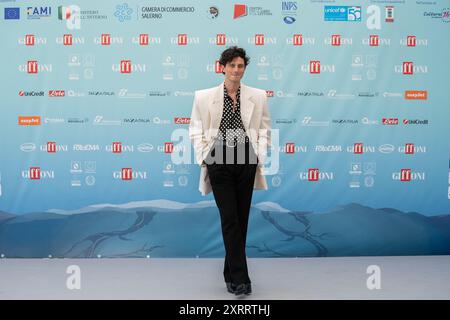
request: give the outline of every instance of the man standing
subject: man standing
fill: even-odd
[[[266,91],[246,86],[240,82],[250,61],[244,49],[236,47],[230,47],[221,54],[220,61],[225,79],[218,87],[196,91],[195,94],[189,130],[189,135],[195,151],[196,161],[201,167],[199,190],[204,195],[212,191],[220,213],[222,233],[225,249],[224,277],[228,291],[237,295],[251,294],[251,283],[248,273],[245,249],[249,215],[253,189],[267,189],[267,183],[262,172],[262,168],[270,141],[271,122],[268,107]]]

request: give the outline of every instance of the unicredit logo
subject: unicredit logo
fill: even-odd
[[[30,96],[44,96],[45,94],[45,92],[43,91],[25,91],[21,90],[20,92],[19,90],[19,96],[23,97]]]

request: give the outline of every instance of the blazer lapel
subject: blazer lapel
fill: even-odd
[[[246,131],[248,131],[250,124],[250,122],[253,111],[255,104],[252,100],[251,98],[252,98],[251,92],[249,92],[248,87],[241,83],[241,98],[240,96],[241,102],[240,104],[241,108],[241,117]]]
[[[223,113],[223,100],[224,90],[223,83],[217,87],[214,95],[211,104],[209,104],[209,110],[211,117],[211,121],[210,128],[213,129],[219,129]]]
[[[223,105],[224,87],[224,83],[223,83],[217,87],[214,95],[211,104],[209,104],[209,111],[211,115],[211,129],[219,129],[221,120],[223,115]],[[241,117],[243,122],[244,128],[248,131],[250,123],[251,118],[255,104],[252,100],[252,95],[247,86],[241,83],[240,103],[241,113]]]

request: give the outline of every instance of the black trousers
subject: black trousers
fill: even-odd
[[[222,234],[225,248],[224,276],[225,282],[231,282],[235,284],[247,283],[251,283],[248,273],[245,246],[246,248],[246,242],[249,216],[255,176],[257,167],[257,163],[248,163],[248,157],[246,157],[247,163],[217,163],[207,164],[208,172],[215,200],[220,213]],[[253,152],[252,148],[247,146],[246,152]],[[214,154],[216,146],[211,153]]]

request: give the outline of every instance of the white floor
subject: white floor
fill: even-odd
[[[239,299],[226,292],[222,277],[222,259],[205,259],[43,259],[0,259],[0,300],[11,299],[168,299],[172,300],[187,299],[204,299],[208,300],[227,299]],[[275,259],[249,259],[249,269],[253,287],[253,294],[243,299],[369,299],[450,299],[450,256],[405,256],[403,257],[362,257]],[[367,272],[369,266],[379,266],[381,289],[368,289],[367,280],[374,277],[372,267]],[[81,289],[67,289],[67,279],[79,279]],[[77,265],[80,271],[80,277],[68,272],[68,266]]]

